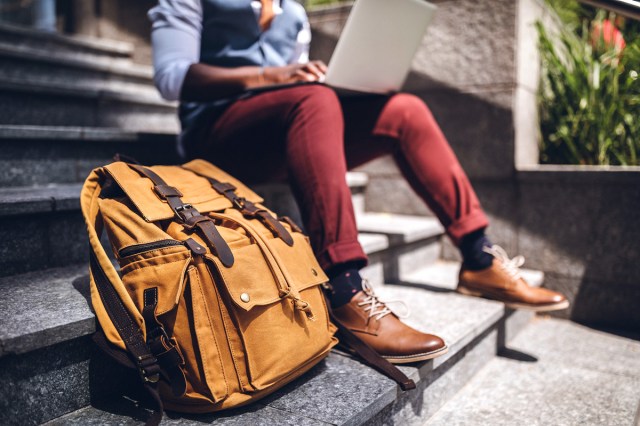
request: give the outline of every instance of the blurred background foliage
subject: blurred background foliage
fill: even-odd
[[[541,140],[540,163],[600,165],[640,165],[640,23],[569,0],[546,0],[557,13],[559,20],[558,24],[548,28],[539,21],[537,25],[542,66],[539,102]]]
[[[306,7],[311,8],[318,6],[327,5],[337,3],[345,2],[347,0],[306,0],[305,5]]]

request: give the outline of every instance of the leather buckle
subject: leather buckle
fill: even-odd
[[[139,372],[142,378],[146,382],[152,383],[156,383],[159,381],[160,377],[159,367],[157,365],[157,360],[151,353],[146,355],[140,356],[137,359]],[[147,370],[148,367],[154,367],[155,365],[157,372],[149,373]]]
[[[242,197],[234,197],[232,203],[233,201],[234,206],[239,209],[242,210],[244,209],[247,201],[246,198]]]

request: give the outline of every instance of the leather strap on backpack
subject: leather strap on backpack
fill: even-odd
[[[104,306],[112,322],[125,345],[134,365],[138,370],[144,387],[152,398],[155,406],[153,413],[147,421],[146,426],[155,426],[159,424],[163,415],[163,408],[157,388],[161,370],[157,360],[150,351],[138,325],[124,305],[104,271],[92,246],[91,245],[90,256],[90,272]],[[106,352],[111,355],[111,351]]]
[[[328,296],[325,291],[325,298],[328,311],[332,322],[338,329],[337,336],[341,343],[345,344],[351,349],[367,364],[379,372],[392,379],[400,386],[403,391],[411,390],[416,388],[415,382],[407,376],[393,364],[388,361],[379,354],[369,345],[357,337],[347,326],[337,319],[332,310]]]
[[[291,235],[282,225],[278,219],[274,217],[264,208],[258,207],[252,202],[243,197],[240,197],[235,191],[237,188],[232,184],[227,182],[223,183],[214,178],[185,167],[182,168],[189,171],[208,180],[214,190],[225,197],[231,202],[233,207],[239,210],[246,217],[259,219],[274,235],[282,240],[289,246],[293,246],[294,241]]]
[[[162,199],[166,200],[186,229],[191,230],[198,228],[206,239],[212,251],[220,260],[223,265],[230,268],[234,262],[234,257],[229,247],[226,242],[222,237],[214,224],[212,219],[199,213],[191,204],[182,202],[182,194],[178,189],[167,184],[162,178],[149,168],[133,164],[128,164],[128,166],[149,179],[154,183],[154,190]]]
[[[90,245],[90,276],[97,293],[92,295],[94,309],[99,320],[106,314],[117,335],[109,338],[100,330],[94,334],[94,340],[102,350],[121,364],[136,369],[141,377],[144,388],[151,397],[154,405],[154,411],[147,421],[147,426],[157,426],[163,417],[163,406],[158,392],[157,385],[162,373],[161,365],[148,346],[141,325],[143,318],[139,315],[120,278],[100,242],[103,227],[98,204],[99,196],[102,190],[102,177],[94,172],[86,181],[81,194],[81,208],[87,227]],[[118,338],[122,341],[125,350],[111,342]]]
[[[158,287],[144,289],[143,298],[144,306],[142,314],[145,321],[146,333],[146,343],[157,360],[162,373],[166,375],[167,382],[171,385],[173,396],[180,397],[186,393],[187,387],[186,379],[182,367],[185,363],[184,359],[175,340],[168,335],[163,326],[157,319],[155,313],[158,302]]]

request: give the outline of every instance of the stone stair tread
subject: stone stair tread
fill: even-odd
[[[379,213],[365,212],[357,215],[356,220],[358,225],[358,229],[362,232],[368,232],[389,235],[391,245],[406,243],[410,243],[421,240],[441,236],[444,231],[442,226],[437,219],[430,217],[403,215],[388,213]]]
[[[23,46],[2,42],[0,37],[0,57],[13,57],[35,61],[39,63],[47,63],[106,72],[136,78],[152,84],[153,74],[152,67],[139,64],[131,63],[128,59],[114,58],[87,59],[67,52],[56,52],[55,56],[48,51],[43,50],[28,46]]]
[[[85,98],[95,98],[107,101],[115,101],[126,102],[136,104],[166,107],[172,109],[176,107],[177,103],[163,100],[157,92],[150,89],[144,88],[144,90],[129,88],[117,91],[92,87],[79,87],[73,84],[61,83],[30,82],[12,78],[0,77],[0,91],[4,91],[33,93],[38,95],[67,96]]]
[[[37,213],[53,211],[80,209],[79,198],[82,183],[64,183],[62,184],[50,184],[45,186],[11,187],[0,188],[0,216],[16,215],[26,213]],[[64,128],[41,126],[0,126],[0,141],[4,138],[12,138],[16,135],[25,138],[36,138],[40,136],[47,136],[53,138],[67,139],[76,138],[83,140],[89,139],[98,140],[120,140],[124,138],[135,138],[142,141],[148,138],[163,140],[173,143],[173,138],[170,133],[154,133],[121,132],[111,129],[104,129],[73,127]],[[377,247],[382,245],[382,237],[379,235],[370,237],[363,237],[366,244],[373,244]],[[46,135],[50,129],[51,133]]]
[[[424,426],[460,425],[563,424],[567,425],[590,424],[633,424],[640,396],[640,341],[609,334],[564,320],[539,318],[529,324],[509,345],[509,351],[520,356],[494,358],[456,395],[445,404],[435,415],[425,422]]]
[[[347,172],[346,179],[347,179],[347,183],[352,190],[356,188],[360,189],[362,193],[366,188],[369,182],[369,178],[367,173],[363,172],[355,172]]]
[[[402,275],[400,280],[404,283],[435,289],[455,290],[458,282],[458,274],[461,264],[456,261],[438,260],[438,261],[411,272]],[[542,285],[544,281],[544,272],[530,269],[521,269],[522,276],[530,285],[538,287]]]
[[[115,128],[89,127],[65,126],[10,125],[3,124],[0,127],[0,140],[27,139],[52,140],[107,141],[125,141],[132,142],[153,140],[154,142],[174,144],[177,136],[174,132],[139,132]]]
[[[389,241],[387,236],[382,234],[378,234],[360,233],[358,236],[358,240],[362,246],[365,253],[370,254],[381,251],[386,250],[389,246]]]
[[[71,184],[53,184],[45,186],[27,187],[14,187],[0,188],[0,217],[4,216],[66,210],[72,210],[79,209],[79,199],[82,183],[73,183]]]
[[[294,382],[255,405],[233,411],[229,415],[221,414],[168,418],[162,424],[194,424],[198,423],[243,424],[257,414],[265,413],[267,420],[274,415],[287,415],[279,420],[282,424],[317,424],[350,425],[366,423],[380,411],[395,401],[398,393],[397,384],[348,356],[339,352],[334,352],[327,359],[302,378]],[[481,299],[467,297],[453,293],[437,293],[415,288],[406,288],[394,285],[381,287],[376,290],[384,298],[400,298],[406,302],[414,313],[407,322],[418,329],[438,334],[446,340],[450,348],[449,353],[437,359],[415,365],[401,366],[402,370],[418,383],[464,349],[467,344],[493,326],[504,315],[504,308],[502,304]],[[85,408],[53,421],[49,424],[92,424],[92,419],[128,424],[136,424],[130,413],[123,416],[113,417],[118,410],[109,409],[110,415],[99,408]],[[120,408],[121,412],[127,413],[126,409]],[[275,409],[279,413],[274,413],[269,409]]]
[[[134,47],[131,43],[103,38],[96,38],[85,36],[72,36],[49,32],[28,27],[10,24],[2,22],[0,25],[0,38],[5,34],[10,34],[26,38],[32,38],[52,41],[72,47],[88,48],[94,51],[117,56],[130,57],[133,53]]]
[[[94,331],[93,321],[94,315],[83,295],[88,295],[89,287],[88,264],[82,264],[61,268],[53,268],[0,278],[0,356],[9,353],[22,353],[85,335]],[[360,237],[367,254],[385,249],[386,236],[382,235],[367,234]],[[0,200],[2,192],[12,192],[0,188]]]
[[[90,310],[88,302],[88,266],[84,265],[74,265],[69,267],[51,269],[6,277],[0,279],[0,356],[13,353],[18,354],[45,347],[91,333],[95,330],[94,314]]]

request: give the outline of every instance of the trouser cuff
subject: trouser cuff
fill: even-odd
[[[368,258],[358,241],[351,241],[347,242],[337,242],[325,247],[323,251],[316,254],[318,261],[325,272],[329,270],[337,265],[349,262],[356,262],[362,264],[362,267],[366,266],[368,262]]]
[[[478,211],[474,213],[466,216],[464,218],[453,223],[445,230],[455,245],[459,246],[461,241],[464,236],[481,229],[485,228],[489,225],[489,221],[483,211]]]

